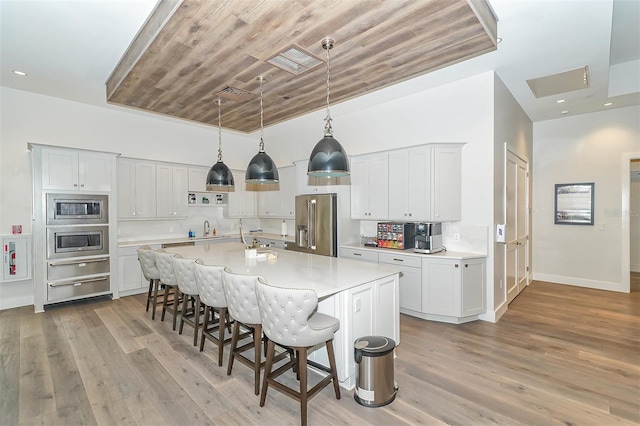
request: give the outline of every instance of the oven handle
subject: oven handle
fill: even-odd
[[[94,258],[96,259],[91,259],[79,261],[67,261],[53,262],[49,262],[50,267],[51,266],[60,266],[77,265],[85,263],[92,263],[108,261],[110,259],[108,258]]]
[[[105,277],[101,277],[89,279],[78,281],[67,282],[61,283],[49,283],[47,284],[51,287],[59,287],[72,285],[77,286],[93,282],[103,281],[107,279],[106,275]]]

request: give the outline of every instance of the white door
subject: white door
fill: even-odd
[[[528,235],[529,223],[528,192],[528,163],[509,151],[507,155],[506,174],[506,194],[507,198],[506,209],[506,242],[507,246],[506,263],[507,299],[510,303],[528,284],[528,261],[529,239]]]

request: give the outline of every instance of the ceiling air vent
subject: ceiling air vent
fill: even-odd
[[[256,95],[251,92],[229,86],[228,86],[217,93],[217,96],[224,99],[237,102],[242,102],[256,97]]]
[[[267,62],[286,71],[295,75],[301,74],[314,68],[323,63],[323,61],[300,47],[295,45],[290,46],[267,60]]]
[[[535,97],[538,98],[569,92],[590,87],[588,66],[552,75],[527,80],[527,83]]]

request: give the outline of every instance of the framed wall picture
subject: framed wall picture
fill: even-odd
[[[591,183],[581,183],[559,184],[555,184],[555,224],[572,225],[594,225],[594,182]]]

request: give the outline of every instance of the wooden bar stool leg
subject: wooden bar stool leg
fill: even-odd
[[[237,320],[234,325],[234,329],[233,329],[231,345],[227,371],[227,375],[231,375],[231,373],[235,356],[235,351],[236,351],[240,325]]]
[[[261,360],[262,330],[262,326],[259,324],[254,327],[254,354],[255,358],[254,365],[254,379],[255,395],[259,395],[260,391],[260,370]]]
[[[152,315],[152,320],[156,319],[155,318],[157,304],[158,288],[160,284],[158,280],[153,280],[154,282],[154,287],[152,303],[152,310],[153,308]]]
[[[326,348],[327,348],[329,364],[332,371],[334,392],[337,399],[341,399],[341,396],[337,376],[337,371],[334,353],[333,344],[332,340],[326,341]]]
[[[180,302],[180,292],[177,286],[174,286],[173,291],[174,291],[173,302],[173,328],[174,332],[176,330],[177,318],[179,312]],[[184,303],[186,303],[186,300],[183,300]]]
[[[301,426],[307,426],[307,401],[308,403],[307,394],[307,348],[301,348],[298,352],[298,369],[300,377],[300,393],[301,415]]]
[[[195,295],[197,296],[194,296],[194,311],[195,309],[194,318],[194,329],[193,342],[193,346],[197,346],[198,333],[200,317],[200,299],[199,295]]]
[[[206,340],[205,336],[205,332],[207,329],[209,324],[210,310],[211,310],[210,306],[206,305],[205,305],[203,322],[203,326],[201,332],[199,351],[202,352],[204,347],[205,340]],[[221,365],[219,361],[219,366]]]
[[[164,321],[165,317],[165,315],[168,303],[168,296],[169,290],[168,292],[168,287],[165,287],[163,300],[163,304],[161,317],[161,321]]]
[[[218,326],[219,330],[218,346],[218,366],[222,366],[222,362],[224,345],[225,324],[227,316],[227,308],[219,308],[219,322]]]
[[[149,282],[149,286],[146,304],[146,312],[148,312],[152,295],[154,280],[152,279],[151,278]]]
[[[267,347],[267,357],[265,363],[265,368],[262,389],[260,401],[260,406],[264,407],[266,399],[268,387],[268,382],[271,372],[273,365],[273,360],[275,352],[275,344],[272,340],[268,340]]]

